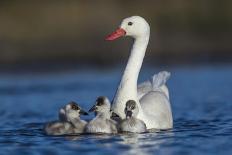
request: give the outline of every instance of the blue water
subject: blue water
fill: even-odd
[[[172,75],[168,83],[174,119],[174,128],[171,130],[152,133],[140,134],[116,135],[97,135],[65,136],[56,137],[46,136],[42,129],[45,122],[57,119],[58,109],[71,100],[76,101],[85,109],[88,110],[94,102],[97,96],[102,95],[106,95],[112,99],[121,74],[121,67],[110,69],[76,69],[65,71],[60,71],[40,73],[32,72],[0,72],[0,154],[63,154],[67,153],[72,154],[84,153],[89,154],[102,154],[106,153],[119,154],[161,154],[165,155],[172,154],[232,154],[232,86],[232,66],[228,65],[220,65],[217,66],[177,67],[162,67],[158,68],[144,67],[140,77],[140,81],[145,80],[153,74],[165,68],[171,71]],[[91,115],[83,119],[89,119],[94,116]]]

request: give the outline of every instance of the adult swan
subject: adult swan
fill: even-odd
[[[123,119],[126,117],[124,111],[125,105],[128,100],[134,100],[137,102],[139,110],[138,119],[143,120],[145,123],[148,129],[169,129],[173,127],[173,121],[170,103],[169,100],[169,94],[168,89],[165,84],[169,77],[170,77],[170,73],[165,71],[159,73],[151,77],[151,79],[142,83],[137,86],[138,77],[149,40],[150,32],[150,27],[144,18],[137,16],[133,16],[123,20],[119,28],[114,32],[108,36],[107,36],[106,40],[113,40],[118,38],[122,36],[131,36],[134,40],[133,46],[131,50],[130,56],[116,93],[112,105],[112,110]]]

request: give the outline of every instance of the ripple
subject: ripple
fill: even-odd
[[[174,73],[168,84],[169,84],[174,117],[174,128],[170,130],[155,130],[149,133],[137,134],[95,135],[77,135],[55,136],[47,136],[42,129],[45,122],[53,119],[57,119],[57,111],[66,101],[73,100],[78,100],[87,109],[91,106],[94,101],[96,96],[104,94],[113,95],[118,81],[118,70],[109,73],[107,78],[105,73],[82,72],[80,76],[74,73],[71,73],[67,75],[53,74],[53,76],[41,75],[31,76],[21,75],[21,77],[16,76],[9,78],[0,77],[0,101],[1,105],[0,112],[0,142],[1,154],[86,154],[162,154],[166,155],[173,154],[197,154],[201,155],[214,154],[232,154],[231,150],[232,144],[231,140],[232,136],[232,118],[231,114],[232,108],[231,103],[232,97],[230,88],[232,75],[231,67],[211,70],[206,68],[192,71],[184,69],[173,69]],[[150,71],[145,69],[144,73],[148,76],[153,73],[154,69]],[[93,79],[92,77],[98,77]]]

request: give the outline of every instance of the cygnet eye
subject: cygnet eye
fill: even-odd
[[[133,111],[135,108],[134,104],[131,108]]]
[[[98,101],[97,106],[99,106],[103,105],[103,102],[99,102]]]
[[[73,103],[71,108],[74,110],[79,110],[79,107],[74,104]]]
[[[132,22],[128,22],[129,27],[130,26],[134,24]]]

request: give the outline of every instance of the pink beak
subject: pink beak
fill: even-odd
[[[126,33],[126,31],[124,29],[120,28],[117,29],[117,30],[106,37],[106,38],[107,41],[111,41],[116,39],[120,37],[125,35]]]

